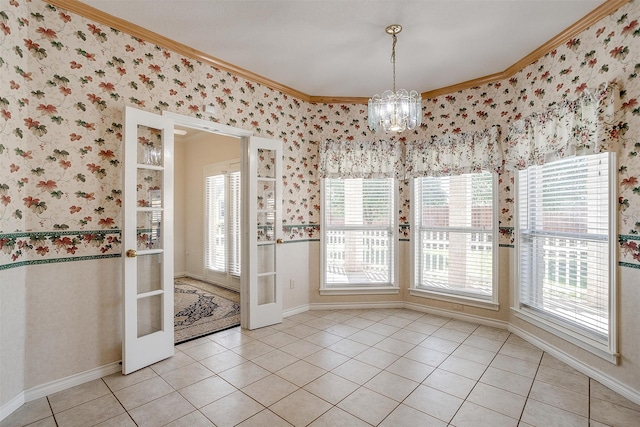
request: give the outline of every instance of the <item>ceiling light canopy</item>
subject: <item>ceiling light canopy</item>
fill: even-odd
[[[396,91],[396,56],[395,49],[397,41],[397,34],[402,31],[402,25],[394,24],[386,27],[385,32],[393,37],[391,60],[393,67],[393,89],[384,91],[381,96],[377,94],[368,100],[368,118],[369,128],[374,132],[381,129],[387,132],[401,132],[407,129],[411,130],[421,125],[422,117],[422,109],[421,96],[417,91],[413,90],[409,92],[403,89]]]

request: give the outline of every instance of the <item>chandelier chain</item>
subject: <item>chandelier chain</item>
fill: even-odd
[[[393,40],[392,47],[391,61],[393,66],[393,92],[396,92],[396,50],[397,36],[395,33],[391,35]]]

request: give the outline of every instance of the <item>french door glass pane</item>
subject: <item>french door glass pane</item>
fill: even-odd
[[[138,137],[137,154],[138,164],[154,166],[162,166],[163,162],[163,151],[161,130],[152,128],[142,125],[138,125]]]
[[[275,302],[276,293],[275,282],[275,274],[269,274],[262,276],[258,276],[258,305],[271,304]]]
[[[162,330],[162,295],[154,295],[138,299],[137,304],[138,313],[137,322],[137,334],[138,338]]]
[[[162,268],[162,261],[163,255],[158,253],[154,254],[140,254],[136,257],[137,263],[137,290],[138,294],[158,290],[162,288],[161,278]]]

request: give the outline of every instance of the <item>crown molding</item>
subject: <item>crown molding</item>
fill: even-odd
[[[521,70],[535,62],[551,51],[566,43],[571,39],[585,30],[595,23],[607,16],[613,13],[621,7],[632,0],[608,0],[572,25],[503,71],[475,79],[445,87],[422,93],[423,99],[428,99],[497,81],[503,80],[511,77]]]
[[[125,33],[192,59],[197,60],[251,81],[265,86],[269,88],[308,102],[310,101],[310,96],[294,89],[210,55],[173,40],[137,25],[99,10],[77,0],[43,0],[47,3],[74,13],[101,24],[116,29]]]
[[[332,103],[341,104],[368,104],[368,98],[364,97],[355,97],[317,96],[309,96],[309,102],[317,104],[334,104]]]
[[[360,97],[314,96],[309,95],[197,50],[139,26],[101,11],[77,0],[44,0],[45,2],[77,14],[89,19],[170,50],[177,53],[213,66],[218,69],[228,72],[309,103],[324,104],[368,104],[368,98]],[[614,12],[624,5],[633,0],[606,0],[605,2],[578,21],[503,71],[464,82],[422,93],[422,99],[429,99],[508,78],[530,65],[554,49],[562,45],[598,21]]]

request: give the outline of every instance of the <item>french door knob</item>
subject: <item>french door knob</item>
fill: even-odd
[[[138,255],[137,254],[136,250],[130,249],[126,251],[126,256],[130,258],[134,258]]]

